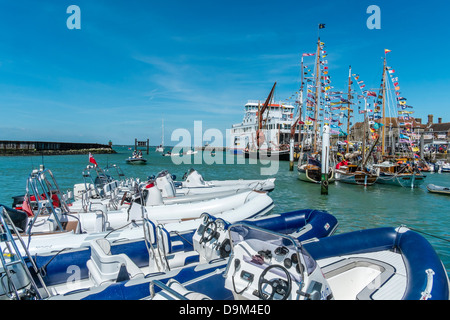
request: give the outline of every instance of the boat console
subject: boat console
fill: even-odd
[[[328,284],[316,263],[311,257],[294,238],[242,223],[231,226],[229,230],[232,249],[232,254],[225,272],[225,288],[231,291],[236,300],[256,299],[269,300],[301,300],[308,299],[315,300],[332,298],[331,291]]]
[[[227,258],[231,252],[231,248],[228,231],[230,224],[222,219],[212,216],[204,212],[201,217],[202,218],[202,222],[197,229],[192,238],[194,248],[200,255],[201,259],[207,262],[214,261],[212,260]]]

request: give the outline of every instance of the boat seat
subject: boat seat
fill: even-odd
[[[127,255],[123,254],[111,255],[111,243],[106,239],[102,238],[90,241],[91,253],[91,259],[87,262],[90,278],[98,285],[107,282],[118,282],[135,278],[140,276],[144,277],[144,273],[137,266]]]

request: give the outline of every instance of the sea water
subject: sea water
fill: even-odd
[[[378,227],[396,227],[404,225],[421,233],[432,245],[443,262],[449,274],[450,268],[450,211],[450,196],[429,193],[426,188],[427,183],[450,187],[450,173],[425,173],[427,177],[424,184],[418,188],[408,188],[377,184],[368,187],[339,183],[330,184],[327,195],[321,195],[320,185],[304,182],[297,179],[296,165],[293,171],[289,171],[289,162],[279,161],[277,172],[269,176],[261,175],[262,169],[269,165],[260,163],[250,164],[248,159],[243,159],[241,155],[231,156],[219,151],[212,159],[209,151],[185,158],[183,163],[177,165],[172,157],[165,157],[151,149],[148,155],[144,152],[144,157],[148,160],[147,165],[129,165],[124,162],[131,154],[130,146],[114,147],[116,154],[95,154],[94,157],[101,168],[114,164],[119,165],[127,177],[138,177],[143,181],[163,170],[168,170],[179,181],[190,168],[194,168],[202,174],[205,180],[252,179],[276,178],[275,189],[270,195],[276,205],[272,213],[279,213],[307,208],[325,210],[334,215],[338,220],[339,224],[336,234]],[[87,155],[34,156],[0,157],[0,204],[11,206],[13,196],[25,194],[26,180],[32,170],[43,164],[52,171],[62,191],[72,189],[74,184],[83,182],[82,171],[89,164]],[[206,164],[202,156],[208,156],[210,161],[216,159],[215,163]]]

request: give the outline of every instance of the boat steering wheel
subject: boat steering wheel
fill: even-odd
[[[209,221],[206,225],[201,236],[200,243],[207,242],[211,241],[215,235],[217,231],[217,225],[215,221]],[[211,229],[211,231],[207,236],[206,233],[208,229]],[[212,224],[213,228],[209,228]]]
[[[273,300],[276,293],[282,297],[278,300],[286,300],[289,296],[291,292],[292,286],[292,280],[289,273],[287,269],[280,265],[271,265],[265,269],[262,273],[258,281],[258,289],[259,295],[262,300]],[[272,269],[280,269],[286,276],[287,281],[281,278],[277,278],[270,280],[265,279],[265,275]],[[271,287],[271,291],[270,295],[264,294],[262,288],[264,284],[266,284]]]

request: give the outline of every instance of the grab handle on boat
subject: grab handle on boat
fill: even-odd
[[[427,275],[427,284],[425,290],[421,293],[422,295],[420,300],[429,300],[427,299],[431,298],[431,293],[433,285],[433,277],[435,273],[432,269],[428,269],[425,271]]]

